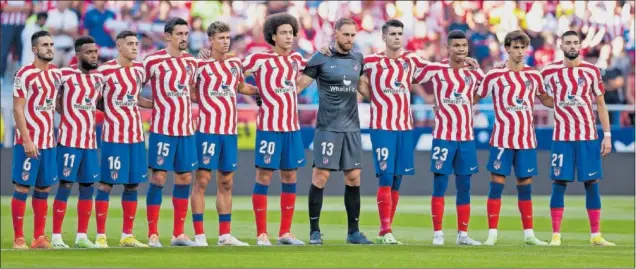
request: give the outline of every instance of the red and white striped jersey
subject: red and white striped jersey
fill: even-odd
[[[593,101],[592,97],[604,95],[605,91],[599,69],[589,62],[583,61],[576,67],[566,67],[562,61],[557,61],[546,66],[541,72],[544,82],[546,90],[554,96],[555,110],[554,116],[555,122],[553,137],[553,141],[572,141],[593,140],[598,138],[595,121],[595,116],[592,106]]]
[[[478,89],[477,94],[484,98],[492,93],[495,116],[495,122],[490,140],[490,144],[494,147],[512,149],[533,149],[537,147],[536,135],[534,125],[533,113],[535,97],[546,93],[543,86],[543,82],[540,72],[526,65],[522,70],[515,72],[507,68],[498,69],[494,69],[488,72]]]
[[[103,76],[95,70],[88,73],[82,73],[76,65],[61,69],[62,73],[61,89],[62,91],[61,102],[62,106],[61,121],[59,128],[59,143],[64,146],[86,149],[97,149],[95,124],[96,104],[101,96],[102,88],[104,81]]]
[[[257,129],[265,131],[287,132],[296,131],[300,129],[297,107],[297,97],[296,80],[300,73],[305,68],[307,61],[298,52],[294,52],[287,56],[282,56],[271,50],[266,52],[252,54],[243,60],[242,64],[244,72],[253,74],[256,81],[258,90],[262,100],[262,104],[259,109],[257,120]]]
[[[13,96],[17,98],[22,98],[26,100],[24,111],[26,127],[29,131],[29,136],[38,149],[46,149],[55,147],[54,130],[55,99],[57,95],[57,90],[61,82],[61,71],[55,66],[50,64],[48,70],[42,70],[36,67],[32,63],[19,69],[15,77],[13,91]],[[23,143],[19,130],[16,128],[14,143],[17,145]]]
[[[194,80],[194,73],[197,67],[197,60],[192,55],[185,53],[179,57],[172,57],[163,49],[149,55],[144,59],[143,64],[146,74],[146,81],[149,81],[152,91],[154,105],[152,112],[152,120],[150,132],[154,133],[172,136],[188,136],[194,134],[194,126],[192,117],[190,93],[191,84]]]
[[[474,140],[473,130],[472,107],[473,98],[476,91],[484,76],[483,72],[478,69],[476,70],[466,67],[459,69],[454,69],[447,63],[430,63],[418,74],[416,74],[415,83],[421,83],[432,82],[436,102],[439,108],[435,116],[435,123],[433,133],[434,139],[439,139],[453,141],[463,141]]]
[[[199,98],[199,116],[198,131],[204,133],[237,135],[237,123],[236,94],[239,86],[244,80],[240,58],[231,58],[220,61],[214,59],[199,61],[195,76],[195,80]]]
[[[371,101],[370,128],[375,129],[399,131],[413,129],[413,120],[411,110],[411,97],[410,86],[413,81],[414,75],[420,72],[429,62],[422,59],[412,52],[405,51],[402,55],[395,59],[390,58],[383,53],[369,55],[364,57],[364,68],[365,74],[369,80]]]
[[[138,96],[142,89],[145,78],[145,72],[141,62],[133,62],[133,65],[129,67],[122,67],[116,59],[103,63],[98,70],[104,78],[103,97],[105,117],[102,134],[102,139],[104,142],[117,143],[136,143],[144,141],[143,125],[140,112],[138,106]]]

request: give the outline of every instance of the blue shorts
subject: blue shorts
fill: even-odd
[[[412,130],[402,131],[376,130],[370,130],[371,141],[373,149],[373,154],[375,162],[375,167],[376,175],[386,174],[397,175],[414,175],[414,153],[413,134]]]
[[[286,132],[277,132],[257,130],[256,136],[255,155],[255,163],[256,167],[278,170],[278,169],[287,170],[292,170],[305,165],[305,160],[304,147],[300,131]]]
[[[87,183],[87,184],[96,182],[100,180],[100,173],[97,149],[86,149],[71,147],[67,147],[60,144],[57,147],[57,157],[58,173],[59,179],[63,181],[83,183]]]
[[[509,176],[513,167],[515,171],[515,176],[518,178],[526,178],[538,175],[537,160],[537,154],[536,149],[512,149],[493,147],[491,146],[487,170],[493,173],[505,176]]]
[[[101,147],[101,182],[114,185],[121,184],[139,184],[147,181],[148,166],[145,142],[131,143],[118,143],[102,142]]]
[[[149,167],[156,170],[173,171],[180,173],[190,172],[195,170],[198,168],[198,164],[196,150],[196,135],[186,136],[171,136],[154,133],[150,133],[149,138],[148,157]]]
[[[551,176],[553,180],[574,181],[575,169],[576,168],[577,179],[579,182],[584,181],[600,179],[603,177],[600,144],[600,140],[590,140],[588,141],[553,141],[552,145],[551,164],[552,171]]]
[[[238,151],[237,144],[237,135],[226,135],[212,134],[197,132],[196,136],[197,138],[197,152],[199,165],[199,169],[213,170],[217,170],[225,172],[232,172],[236,170],[237,162],[237,155]]]
[[[471,175],[477,173],[479,170],[478,166],[476,149],[474,141],[451,141],[438,139],[434,139],[432,143],[431,160],[431,172],[439,174],[444,174],[448,175],[454,173],[457,175]]]
[[[52,185],[58,180],[56,148],[40,149],[38,158],[30,158],[26,156],[23,145],[19,144],[14,146],[13,151],[12,180],[15,184],[27,186],[35,186],[44,188]]]

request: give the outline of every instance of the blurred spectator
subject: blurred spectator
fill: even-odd
[[[22,42],[23,46],[22,51],[22,64],[25,65],[30,64],[34,59],[34,55],[32,51],[31,42],[31,36],[36,32],[44,29],[45,24],[48,16],[46,12],[41,12],[36,14],[36,21],[33,23],[27,23],[23,32],[22,33]]]
[[[469,40],[472,46],[472,55],[477,61],[481,62],[487,59],[490,55],[489,43],[495,41],[495,36],[490,32],[486,25],[482,22],[477,22],[475,31],[472,31],[469,35]]]
[[[141,34],[140,46],[139,61],[142,61],[145,57],[145,56],[150,54],[158,50],[159,49],[155,42],[153,40],[148,34],[144,33]]]
[[[192,29],[189,35],[189,41],[190,53],[193,55],[197,55],[202,48],[208,47],[208,37],[206,33],[207,25],[205,29],[202,23],[202,19],[198,17],[194,17],[192,23]]]
[[[0,18],[2,39],[0,50],[0,80],[4,77],[7,66],[9,51],[12,51],[14,56],[19,63],[22,50],[22,46],[21,33],[24,29],[27,18],[32,9],[32,3],[29,1],[13,1],[2,0],[0,3],[0,7],[2,11],[0,14]]]
[[[75,53],[74,48],[74,41],[77,36],[78,38],[78,30],[79,20],[77,14],[69,8],[71,3],[70,1],[59,1],[55,9],[49,10],[45,26],[53,37],[55,52],[54,60],[51,62],[58,66],[67,66],[71,59]]]
[[[83,22],[83,27],[86,29],[87,33],[95,39],[97,45],[101,48],[114,48],[115,46],[114,38],[116,35],[116,33],[108,31],[104,26],[107,20],[111,20],[116,18],[116,15],[113,11],[106,9],[106,1],[99,0],[95,0],[93,3],[93,9],[90,10],[85,14]],[[104,58],[101,54],[100,57]]]

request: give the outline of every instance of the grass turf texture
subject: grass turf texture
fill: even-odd
[[[431,247],[432,233],[429,197],[401,197],[393,228],[395,236],[407,245],[400,246],[362,246],[344,245],[346,230],[346,216],[342,197],[325,197],[321,219],[321,229],[324,234],[325,246],[223,248],[215,246],[218,232],[214,197],[207,197],[207,209],[204,215],[208,240],[212,248],[120,249],[119,244],[122,214],[119,197],[112,196],[107,227],[110,249],[77,250],[11,250],[13,236],[10,212],[10,197],[1,197],[1,267],[246,267],[454,267],[506,267],[510,268],[529,267],[634,267],[634,197],[604,196],[601,228],[605,238],[619,245],[613,248],[589,247],[589,226],[583,196],[568,196],[562,227],[563,247],[531,247],[523,245],[523,234],[515,196],[503,197],[498,245],[494,247],[459,247],[454,244],[456,223],[453,197],[447,197],[444,224],[447,245],[440,247]],[[235,197],[233,201],[232,232],[237,238],[255,245],[255,227],[250,197]],[[486,197],[472,197],[472,215],[468,234],[476,240],[483,241],[487,238]],[[548,196],[534,196],[535,233],[542,240],[549,241],[551,237]],[[374,197],[362,197],[361,229],[374,241],[379,228],[378,214]],[[309,224],[306,197],[298,197],[292,232],[301,240],[308,241]],[[172,228],[172,209],[170,197],[164,197],[159,225],[162,244],[168,246]],[[75,238],[76,220],[75,198],[70,198],[63,236],[67,244],[72,245]],[[268,229],[273,244],[276,240],[280,215],[277,196],[272,195],[269,200]],[[145,199],[141,197],[135,225],[135,234],[139,240],[146,243]],[[29,199],[25,219],[25,233],[30,245],[32,232],[32,215]],[[92,215],[88,238],[95,239],[95,221]],[[186,233],[194,237],[190,214],[186,222]],[[47,227],[49,238],[52,218],[49,213]]]

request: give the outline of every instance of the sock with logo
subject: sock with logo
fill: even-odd
[[[561,224],[563,216],[564,210],[564,196],[566,188],[566,185],[560,184],[553,182],[550,203],[552,226],[553,233],[560,233]]]
[[[296,183],[282,183],[282,191],[280,195],[280,199],[281,219],[279,230],[279,236],[283,235],[290,232],[292,222],[295,208],[296,192]]]
[[[218,215],[219,227],[219,236],[225,235],[227,234],[231,234],[231,214],[220,214]]]
[[[48,209],[48,205],[47,200],[49,192],[41,192],[34,189],[32,196],[32,203],[34,218],[34,238],[45,235],[46,217]]]
[[[435,232],[442,231],[443,225],[443,219],[445,203],[445,193],[448,183],[448,175],[435,173],[434,177],[433,192],[431,200],[431,210],[433,226]]]
[[[598,182],[591,184],[585,184],[586,196],[586,207],[588,214],[591,232],[593,234],[599,234],[600,232],[601,201],[599,186]]]
[[[456,181],[457,197],[456,202],[457,216],[458,232],[467,232],[468,226],[470,219],[470,175],[456,175]]]
[[[499,183],[491,181],[488,196],[487,205],[488,223],[489,229],[497,229],[498,227],[499,218],[501,206],[501,198],[504,187],[504,184]]]
[[[318,187],[313,184],[311,184],[309,192],[309,196],[308,200],[310,223],[310,233],[316,231],[320,231],[319,223],[320,215],[322,207],[323,199],[323,188]]]
[[[98,189],[95,199],[96,222],[97,224],[97,234],[105,234],[106,227],[106,223],[108,212],[110,191],[106,191]]]
[[[518,208],[521,215],[522,224],[524,231],[533,229],[533,209],[531,195],[531,184],[527,184],[525,185],[517,185],[518,195]]]
[[[264,233],[267,234],[267,198],[268,186],[263,184],[255,183],[253,191],[252,200],[253,209],[255,216],[256,223],[257,229],[257,237]]]
[[[381,224],[379,235],[382,236],[387,233],[391,233],[391,217],[392,205],[391,188],[393,181],[393,175],[389,174],[383,174],[379,176],[379,185],[376,198],[380,221],[380,226]]]
[[[348,235],[359,231],[359,227],[360,205],[361,207],[360,200],[360,186],[351,186],[345,185],[345,193],[344,198],[348,221]]]
[[[88,226],[93,209],[93,198],[94,188],[92,184],[88,185],[84,185],[80,184],[79,191],[79,199],[77,205],[78,222],[77,233],[80,234],[86,234],[87,232]]]
[[[53,234],[61,234],[62,228],[63,223],[67,207],[67,202],[69,197],[71,193],[71,188],[65,187],[65,184],[60,184],[56,194],[55,199],[53,205]]]
[[[125,234],[131,234],[134,226],[134,220],[136,216],[136,213],[138,201],[138,190],[127,190],[125,189],[122,194],[122,199],[121,203],[123,214],[123,218],[124,218],[123,222],[122,233]]]
[[[190,190],[190,184],[175,184],[174,187],[172,200],[174,212],[173,219],[173,236],[177,237],[178,236],[184,233],[184,229],[185,219],[187,215],[188,209],[189,198]]]
[[[162,192],[163,186],[161,186],[151,183],[148,189],[146,200],[147,210],[148,235],[149,237],[154,234],[158,236],[158,226],[159,216],[162,200]]]
[[[11,201],[11,209],[13,225],[14,233],[14,239],[20,238],[24,237],[23,225],[26,208],[26,201],[29,193],[25,193],[14,191],[12,200]]]
[[[399,200],[400,195],[399,190],[401,185],[402,179],[402,177],[403,176],[399,175],[394,177],[391,189],[392,206],[391,213],[391,223],[393,223],[393,221],[396,211]]]

